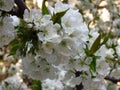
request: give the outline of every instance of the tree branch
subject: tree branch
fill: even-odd
[[[117,79],[113,77],[107,76],[103,79],[108,80],[116,84],[119,82],[120,82],[120,79]]]
[[[15,6],[13,10],[9,12],[10,14],[15,15],[21,18],[23,18],[24,11],[25,9],[29,10],[27,6],[26,5],[23,0],[14,0],[16,5],[18,6],[16,8]]]

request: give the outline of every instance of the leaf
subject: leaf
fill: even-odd
[[[111,36],[111,32],[107,33],[109,34],[103,36],[104,38],[103,37],[103,42],[100,44],[105,44],[109,39]]]
[[[90,69],[94,72],[96,72],[96,57],[93,57],[93,59],[89,66],[90,66]]]
[[[3,26],[4,22],[3,24],[3,21],[0,21],[0,26]]]
[[[41,81],[37,80],[33,80],[32,84],[33,82],[32,90],[42,90]]]
[[[101,44],[100,45],[101,37],[101,33],[96,39],[91,47],[90,51],[90,55],[92,55],[99,49]]]
[[[87,44],[84,45],[86,45],[86,49],[85,47],[84,50],[87,56],[91,55],[90,54],[90,52]]]
[[[4,6],[4,2],[1,0],[0,1],[0,6]]]
[[[9,84],[6,80],[4,83],[6,88],[7,86],[8,88]]]
[[[68,3],[68,0],[63,0],[62,2],[64,3]]]
[[[55,14],[54,13],[51,19],[55,25],[55,23],[61,24],[61,17],[63,17],[68,10],[67,8],[67,10],[60,12],[59,12]]]
[[[43,0],[42,5],[42,13],[43,15],[48,14],[49,14],[49,11],[45,3],[47,0]]]
[[[15,55],[17,50],[18,50],[19,46],[19,41],[16,39],[14,39],[14,40],[10,42],[10,55]]]

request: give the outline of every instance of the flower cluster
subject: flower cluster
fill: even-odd
[[[82,82],[85,90],[87,87],[87,85],[84,85],[87,81],[93,81],[93,83],[97,82],[100,86],[99,90],[106,87],[104,82],[103,81],[104,77],[105,77],[114,71],[112,66],[119,67],[118,63],[120,59],[118,59],[114,61],[113,59],[117,58],[116,55],[117,55],[116,46],[113,49],[112,45],[109,46],[105,43],[109,43],[109,40],[110,34],[99,33],[99,31],[95,30],[91,30],[89,31],[87,27],[84,23],[81,15],[78,10],[71,5],[59,2],[57,3],[56,3],[54,7],[48,6],[47,12],[41,11],[34,9],[33,9],[29,11],[25,10],[24,17],[24,21],[19,22],[21,26],[17,27],[18,36],[24,43],[22,44],[24,48],[23,50],[20,49],[16,52],[21,55],[23,54],[23,56],[21,56],[22,60],[22,66],[23,72],[29,76],[34,79],[41,80],[44,82],[44,80],[48,78],[52,80],[52,79],[56,80],[59,76],[59,74],[61,70],[65,71],[65,73],[64,78],[60,79],[60,83],[67,86],[74,87]],[[95,80],[91,79],[87,77],[93,77],[99,81],[94,81]],[[81,72],[81,74],[77,76],[76,74],[77,72]],[[97,85],[92,88],[97,88],[98,86]],[[25,30],[22,32],[20,31]],[[23,39],[20,38],[22,37]]]
[[[31,55],[29,52],[34,45],[30,39],[27,43],[29,44],[27,48],[27,53],[25,57],[24,56],[22,57],[23,61],[23,71],[30,76],[35,79],[43,80],[47,78],[53,78],[56,76],[57,70],[57,66],[62,66],[66,71],[77,69],[74,64],[72,68],[70,65],[71,64],[76,63],[76,65],[79,61],[78,58],[85,57],[82,55],[86,54],[84,52],[85,44],[88,39],[88,31],[87,27],[83,22],[82,15],[77,11],[79,10],[75,9],[68,5],[60,2],[59,2],[57,3],[56,3],[54,9],[53,7],[49,7],[51,14],[46,15],[42,15],[42,12],[35,9],[31,10],[30,12],[26,11],[25,12],[24,16],[24,20],[27,25],[27,29],[28,27],[30,32],[30,30],[34,31],[37,36],[38,49],[40,50],[36,51],[35,50],[35,55]],[[56,15],[61,15],[61,17],[59,17]],[[31,66],[31,70],[30,68]]]
[[[23,19],[19,19],[15,16],[11,16],[3,15],[2,10],[7,12],[11,10],[13,6],[13,0],[9,0],[9,2],[6,0],[0,0],[0,5],[1,3],[0,10],[0,47],[10,44],[10,54],[18,58],[22,59],[22,67],[23,73],[27,75],[31,78],[37,80],[41,80],[43,90],[69,90],[77,85],[83,84],[83,90],[107,90],[104,80],[105,76],[114,76],[119,79],[120,77],[120,46],[118,38],[120,36],[115,37],[114,30],[119,29],[118,24],[119,20],[114,22],[111,27],[106,27],[110,23],[109,21],[113,16],[110,17],[109,11],[105,8],[101,11],[95,9],[90,10],[95,7],[99,8],[103,7],[101,5],[102,1],[95,2],[91,0],[86,0],[79,3],[84,6],[79,9],[75,8],[72,4],[66,4],[61,2],[57,2],[54,7],[50,6],[46,7],[45,2],[43,2],[42,10],[33,9],[29,10],[25,10],[24,13]],[[17,83],[14,87],[14,81],[10,83],[11,85],[7,81],[3,81],[1,87],[3,90],[14,89],[18,90]],[[11,66],[10,73],[13,74],[18,72],[11,69],[16,66]],[[109,18],[103,20],[104,10]],[[92,15],[97,15],[95,14],[100,14],[100,18],[96,17],[94,19]],[[105,23],[105,29],[104,27],[101,23]],[[88,26],[84,23],[85,20],[87,22]],[[88,22],[85,18],[87,16]],[[88,5],[90,7],[84,7]],[[7,84],[7,87],[3,87],[6,86]],[[93,4],[88,4],[91,3]],[[82,16],[83,13],[83,18]],[[5,89],[4,88],[9,88]],[[84,20],[83,19],[84,16]]]
[[[22,57],[22,66],[23,72],[32,78],[38,80],[42,80],[43,82],[43,87],[49,87],[48,82],[49,84],[49,80],[46,80],[47,78],[51,79],[50,81],[54,83],[57,79],[61,86],[71,87],[75,87],[75,85],[79,85],[81,82],[84,86],[84,90],[88,90],[87,81],[88,81],[92,82],[90,88],[91,86],[91,90],[99,87],[99,90],[106,90],[106,87],[104,81],[104,77],[105,77],[110,74],[115,72],[116,70],[114,72],[114,66],[119,68],[118,61],[119,63],[118,53],[116,52],[120,52],[115,48],[117,48],[115,43],[114,45],[112,41],[110,46],[109,44],[111,42],[109,41],[109,37],[111,37],[111,32],[106,34],[102,33],[99,33],[99,30],[89,30],[83,21],[82,15],[80,14],[78,9],[74,8],[72,5],[66,4],[59,2],[57,2],[54,7],[48,6],[48,9],[45,5],[44,7],[45,7],[42,11],[35,9],[29,10],[31,11],[25,10],[25,11],[23,20],[20,20],[20,25],[16,26],[16,30],[18,39],[13,40],[12,44],[13,48],[17,48],[15,53],[20,56],[21,59]],[[59,73],[64,70],[64,78],[63,78],[59,80]],[[17,42],[17,45],[13,46],[15,42]],[[56,87],[59,90],[59,87],[54,86],[53,89]],[[78,75],[77,74],[77,73],[82,73]],[[95,83],[97,84],[93,86],[92,84],[96,84]]]

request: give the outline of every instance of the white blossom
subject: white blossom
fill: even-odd
[[[74,73],[70,71],[68,71],[65,75],[63,81],[63,83],[67,86],[71,87],[75,87],[75,85],[79,85],[81,82],[81,78],[79,77],[75,77],[75,73]]]
[[[38,37],[40,41],[46,42],[59,43],[61,40],[60,36],[57,34],[57,32],[59,28],[60,27],[56,27],[58,26],[51,24],[53,23],[51,23],[47,24],[45,27],[41,27],[40,31],[41,30],[38,34]]]
[[[14,0],[1,0],[1,2],[0,9],[4,11],[9,11],[13,8],[14,4]]]
[[[53,80],[47,79],[43,81],[42,84],[42,89],[45,90],[63,90],[64,88],[64,87],[61,81],[57,80]]]
[[[9,69],[8,68],[8,73],[12,74],[12,75],[16,74],[19,70],[20,68],[13,64],[12,63]]]
[[[11,16],[11,17],[13,20],[12,24],[15,26],[18,26],[20,22],[19,18],[16,16]]]
[[[63,4],[62,2],[58,2],[56,3],[54,8],[50,6],[48,6],[48,8],[51,14],[53,14],[57,13],[62,12],[69,9],[70,8],[74,7],[73,6],[69,4]]]
[[[77,30],[81,30],[82,33],[82,29],[83,31],[87,29],[84,29],[81,27],[83,25],[83,21],[82,16],[79,12],[78,14],[78,10],[69,9],[61,19],[63,29],[65,29],[65,33],[69,34],[70,35],[73,31]]]
[[[106,61],[107,54],[109,50],[107,49],[105,45],[101,46],[101,47],[96,53],[97,56],[99,56],[101,57],[97,60],[96,61],[97,72],[101,75],[105,76],[109,74],[110,70],[109,62],[108,64]],[[111,52],[111,54],[112,54],[112,53]]]
[[[98,78],[92,79],[90,77],[86,77],[88,78],[83,79],[82,83],[84,87],[83,86],[83,90],[107,90],[107,88],[106,88],[104,80],[102,79],[103,78],[97,79]],[[96,80],[95,81],[95,79],[96,79]]]
[[[112,77],[116,77],[114,78],[119,79],[120,77],[120,66],[118,66],[111,72],[110,76]]]
[[[42,16],[42,13],[39,11],[41,10],[33,9],[30,11],[27,10],[27,8],[24,12],[24,20],[27,22],[31,22],[31,23],[35,21],[33,20],[40,20]]]
[[[21,77],[20,79],[19,77],[15,75],[15,76],[8,77],[8,78],[2,81],[0,85],[1,85],[1,90],[27,90],[27,85],[21,81]]]
[[[120,48],[119,44],[116,48],[116,52],[119,57],[120,57]]]
[[[0,24],[1,22],[0,29],[0,47],[3,47],[4,45],[8,45],[10,42],[11,41],[15,38],[14,31],[14,27],[12,23],[12,19],[8,17],[3,17],[5,18],[0,17]]]
[[[27,56],[22,58],[22,65],[23,73],[24,73],[30,76],[31,78],[39,80],[45,80],[47,78],[53,79],[55,76],[55,71],[57,70],[48,63],[47,62],[44,58],[39,57],[41,56],[27,55]]]

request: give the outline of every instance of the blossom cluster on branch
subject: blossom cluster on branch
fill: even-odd
[[[102,26],[97,25],[93,28],[89,26],[93,23],[96,23],[96,19],[89,22],[88,28],[84,21],[88,23],[85,18],[84,20],[87,10],[81,10],[77,8],[73,5],[60,2],[56,2],[54,6],[46,6],[45,3],[47,1],[43,1],[42,8],[41,10],[35,9],[28,10],[27,7],[24,13],[23,18],[21,19],[15,16],[10,16],[7,12],[11,11],[14,5],[13,0],[9,0],[9,2],[6,0],[0,0],[0,48],[8,44],[10,49],[10,54],[17,58],[22,60],[21,66],[23,73],[27,75],[31,78],[36,80],[40,80],[42,83],[42,90],[69,90],[74,88],[78,85],[82,84],[83,88],[82,90],[107,90],[107,87],[104,81],[106,76],[110,76],[114,77],[118,79],[120,78],[120,46],[117,41],[119,36],[115,37],[112,29],[105,31],[101,30]],[[15,89],[18,90],[16,86],[11,86],[6,89],[4,86],[9,86],[7,81],[13,77],[11,77],[2,82],[1,86],[2,90],[8,90],[12,87],[13,90]],[[76,75],[79,71],[80,75]],[[90,8],[94,6],[92,4]],[[25,89],[27,88],[24,84]],[[81,7],[82,9],[86,7]],[[97,11],[92,11],[95,13]],[[10,83],[11,85],[15,84]],[[84,13],[82,17],[82,13]],[[102,21],[105,22],[107,21]],[[20,83],[22,82],[17,82]],[[14,79],[13,82],[14,83]]]

